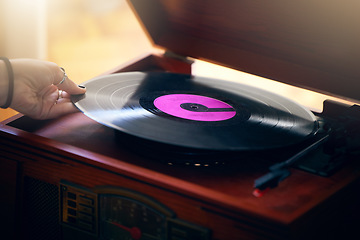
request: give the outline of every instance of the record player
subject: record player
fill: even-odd
[[[340,239],[352,237],[360,223],[359,192],[360,164],[358,160],[360,110],[357,104],[360,100],[360,70],[357,65],[360,60],[360,32],[357,25],[360,20],[356,10],[359,3],[354,0],[340,1],[250,1],[128,0],[154,45],[165,48],[165,54],[150,54],[130,62],[84,83],[89,91],[83,96],[74,96],[73,102],[82,112],[51,120],[41,121],[18,115],[0,124],[2,230],[14,238],[23,239],[264,239]],[[191,75],[191,66],[193,58],[204,60],[303,88],[350,100],[355,104],[347,105],[325,100],[322,113],[312,112],[299,104],[272,93],[244,85]]]

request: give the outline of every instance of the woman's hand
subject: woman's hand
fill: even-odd
[[[14,74],[14,94],[10,107],[26,115],[36,119],[47,119],[54,118],[66,114],[76,112],[77,108],[73,104],[70,99],[70,95],[81,94],[85,93],[86,89],[78,86],[66,76],[59,66],[54,63],[44,61],[28,59],[13,59],[15,60],[10,60]],[[59,84],[64,77],[65,77],[64,81],[60,84]]]

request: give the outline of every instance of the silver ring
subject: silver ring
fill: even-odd
[[[61,95],[63,94],[63,90],[59,90],[58,93],[58,100],[64,97]]]
[[[60,67],[61,71],[65,74],[64,75],[62,79],[57,85],[59,85],[63,83],[68,76],[67,75],[64,68]]]

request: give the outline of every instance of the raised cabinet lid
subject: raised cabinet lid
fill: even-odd
[[[178,54],[204,60],[278,81],[323,93],[360,102],[360,0],[354,0],[239,0],[128,0],[154,44]]]

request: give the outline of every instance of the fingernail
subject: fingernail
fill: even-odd
[[[87,88],[85,86],[79,85],[77,86],[81,88]]]

